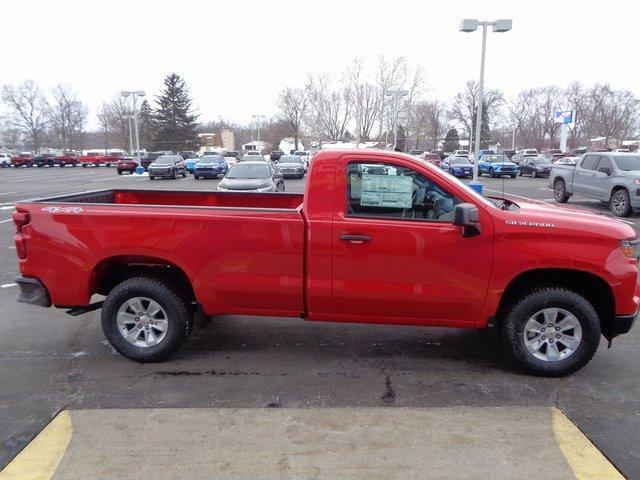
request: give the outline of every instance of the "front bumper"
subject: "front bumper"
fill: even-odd
[[[44,307],[50,307],[52,303],[48,293],[45,287],[39,280],[22,276],[18,276],[15,281],[20,286],[20,293],[17,300],[19,302]]]
[[[608,324],[604,326],[603,331],[603,335],[609,340],[619,335],[625,334],[629,332],[633,326],[638,315],[638,312],[630,315],[618,315],[614,316],[612,320]]]
[[[173,177],[178,174],[173,172],[175,171],[162,171],[158,172],[158,171],[149,170],[149,176],[158,177],[169,178],[173,178]]]
[[[219,170],[209,170],[195,169],[193,173],[198,176],[201,177],[216,178],[224,173],[218,169]]]

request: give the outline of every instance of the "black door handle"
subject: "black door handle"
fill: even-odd
[[[340,240],[347,241],[353,243],[360,243],[364,242],[372,240],[371,239],[371,237],[367,235],[349,234],[341,234],[339,237]]]

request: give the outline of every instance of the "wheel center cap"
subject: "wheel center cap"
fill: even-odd
[[[140,317],[139,322],[139,324],[143,326],[148,326],[151,320],[150,316],[146,314],[144,314]]]

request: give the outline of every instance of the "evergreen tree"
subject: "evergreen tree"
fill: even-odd
[[[138,115],[139,138],[140,148],[149,151],[155,150],[154,141],[157,127],[153,112],[146,98],[142,103]]]
[[[483,101],[483,107],[481,123],[481,131],[480,148],[486,148],[487,144],[491,139],[491,134],[489,126],[489,114],[487,105],[485,101]],[[477,108],[472,118],[474,128],[475,128],[477,115]],[[475,131],[473,140],[475,141]]]
[[[194,113],[189,91],[186,82],[180,75],[173,73],[164,78],[164,88],[159,96],[156,96],[157,108],[154,115],[157,126],[156,135],[156,148],[162,150],[170,150],[177,152],[184,150],[195,150],[197,146],[198,115]]]
[[[459,134],[455,128],[451,128],[446,134],[444,142],[443,148],[445,152],[451,152],[460,148],[459,140]]]

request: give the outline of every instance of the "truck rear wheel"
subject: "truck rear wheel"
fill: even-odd
[[[505,315],[501,330],[502,342],[510,358],[527,372],[536,375],[554,377],[567,375],[576,371],[583,367],[591,360],[599,345],[601,330],[599,318],[593,306],[582,296],[570,290],[559,287],[548,287],[534,290],[521,298],[511,306]]]
[[[107,296],[102,308],[102,327],[108,342],[122,355],[137,362],[154,362],[164,360],[180,348],[189,335],[193,322],[193,317],[188,308],[188,304],[175,288],[159,279],[148,277],[135,277],[125,280],[112,289]]]
[[[566,191],[566,185],[563,179],[559,178],[554,181],[554,198],[557,203],[565,203],[568,201],[569,197]]]
[[[622,217],[629,217],[632,213],[632,208],[630,203],[629,192],[625,189],[620,189],[613,193],[609,202],[611,211],[615,216]]]

